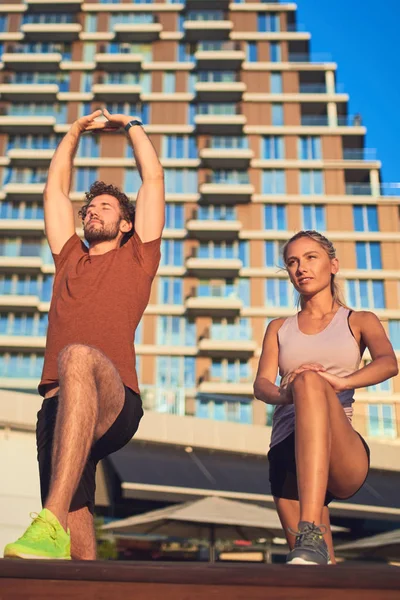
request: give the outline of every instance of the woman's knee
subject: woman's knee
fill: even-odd
[[[317,389],[319,390],[325,388],[326,382],[317,372],[309,370],[310,371],[304,371],[296,376],[292,383],[292,388],[295,393],[304,390],[305,388],[314,390]]]

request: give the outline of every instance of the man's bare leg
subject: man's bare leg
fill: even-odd
[[[84,508],[68,513],[68,526],[71,536],[71,558],[74,560],[96,560],[96,542],[93,515],[92,515],[87,507],[82,507]]]
[[[58,363],[59,385],[59,403],[54,435],[52,462],[52,475],[49,494],[45,506],[56,516],[63,527],[67,530],[67,518],[72,499],[79,482],[93,442],[101,437],[109,428],[115,420],[123,407],[125,394],[124,387],[117,371],[111,362],[99,351],[88,346],[74,344],[68,346],[61,351]]]

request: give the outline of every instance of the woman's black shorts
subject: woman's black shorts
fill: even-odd
[[[299,500],[296,469],[295,450],[295,434],[294,432],[282,441],[272,447],[268,454],[269,464],[269,478],[271,486],[271,494],[276,497],[295,500]],[[325,498],[324,505],[328,506],[331,501],[337,498],[327,490]],[[370,464],[370,451],[367,444],[360,434],[359,435],[366,451],[368,458],[368,468]]]
[[[92,447],[80,481],[72,500],[70,508],[71,512],[87,506],[92,514],[94,510],[95,494],[95,476],[97,463],[103,458],[125,446],[131,439],[137,430],[143,413],[141,397],[125,385],[125,401],[120,413],[112,425],[100,439],[96,441]],[[58,406],[58,395],[44,400],[37,417],[37,425],[36,434],[42,504],[44,504],[48,495],[51,478],[51,460],[54,431]]]

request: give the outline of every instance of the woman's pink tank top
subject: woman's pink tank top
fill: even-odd
[[[351,310],[340,307],[327,327],[319,333],[310,335],[302,333],[299,328],[297,315],[287,318],[278,332],[279,350],[278,364],[280,377],[307,363],[318,363],[323,365],[327,371],[340,377],[347,376],[358,370],[361,358],[358,345],[350,330],[348,319]],[[295,416],[294,405],[278,405],[275,409],[273,417],[273,426],[271,438],[271,447],[283,440],[295,430]],[[352,404],[354,400],[354,390],[347,390],[338,394],[339,399],[350,421],[353,413]]]

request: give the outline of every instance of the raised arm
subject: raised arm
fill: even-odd
[[[153,145],[144,130],[141,126],[132,126],[127,133],[132,145],[138,171],[142,180],[142,184],[138,192],[136,202],[135,229],[142,242],[148,242],[161,237],[165,222],[165,205],[164,172]],[[104,114],[111,126],[125,127],[134,118],[122,115],[112,115],[105,109]]]
[[[75,121],[59,145],[52,159],[44,192],[44,210],[45,232],[52,253],[59,254],[66,242],[75,233],[75,227],[73,209],[69,196],[70,191],[74,156],[76,152],[81,134],[85,131],[97,129],[104,124],[94,122],[95,118],[101,115],[101,110]]]

